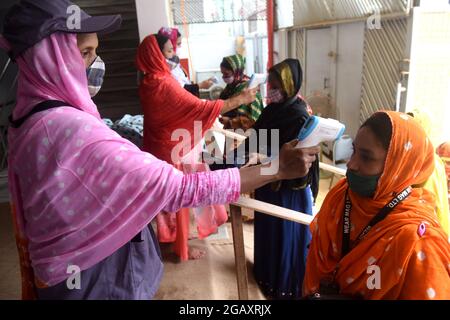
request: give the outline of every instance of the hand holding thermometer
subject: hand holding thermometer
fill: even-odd
[[[219,82],[219,78],[218,80],[217,76],[214,76],[209,79],[209,80],[215,84],[218,84]]]
[[[336,120],[332,119],[327,119],[316,116],[311,116],[305,123],[298,136],[299,142],[296,147],[299,148],[307,148],[319,145],[321,143],[327,141],[334,141],[340,139],[345,131],[345,125]]]
[[[266,83],[267,79],[267,75],[265,74],[253,74],[248,83],[248,89],[252,89],[257,88],[262,84]]]

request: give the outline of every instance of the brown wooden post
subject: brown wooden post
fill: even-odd
[[[230,205],[233,239],[236,271],[238,290],[238,295],[240,300],[248,300],[248,277],[247,272],[245,250],[243,232],[242,215],[241,208],[237,206]]]

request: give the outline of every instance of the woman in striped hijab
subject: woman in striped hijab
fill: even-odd
[[[238,54],[230,56],[224,58],[221,64],[221,71],[223,75],[223,80],[227,84],[219,99],[227,99],[237,95],[247,88],[249,79],[244,73],[246,62],[246,58]],[[253,103],[246,105],[242,105],[236,109],[223,115],[221,121],[224,125],[224,129],[242,129],[246,130],[252,127],[258,119],[264,107],[261,95],[258,92],[256,99]]]

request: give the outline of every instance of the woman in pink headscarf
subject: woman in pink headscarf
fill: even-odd
[[[188,74],[185,69],[181,65],[179,56],[177,53],[177,49],[180,49],[182,44],[182,36],[177,28],[161,27],[157,35],[159,41],[164,41],[164,39],[169,39],[172,45],[174,54],[172,58],[167,60],[168,65],[171,71],[172,77],[186,90],[194,95],[198,97],[200,96],[200,89],[209,89],[214,84],[212,79],[208,79],[196,84],[189,79]]]
[[[280,157],[280,171],[274,176],[260,176],[258,167],[185,175],[168,164],[144,152],[109,129],[102,121],[90,94],[95,95],[102,83],[103,65],[96,53],[98,42],[96,32],[110,32],[120,27],[120,16],[90,17],[81,10],[81,25],[72,29],[67,23],[67,8],[74,4],[65,0],[23,0],[6,15],[4,37],[0,37],[0,46],[8,51],[19,67],[19,81],[16,107],[12,115],[12,126],[8,131],[9,146],[8,171],[17,243],[21,262],[23,298],[56,299],[151,299],[157,290],[163,270],[159,249],[152,230],[148,225],[159,211],[176,211],[183,207],[195,207],[236,201],[241,191],[247,191],[274,180],[304,175],[317,150],[303,151],[287,145]]]

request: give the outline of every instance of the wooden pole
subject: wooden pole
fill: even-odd
[[[244,241],[243,232],[242,215],[241,208],[230,204],[232,230],[235,260],[236,273],[237,277],[238,294],[239,300],[248,300],[248,279],[246,261]]]

